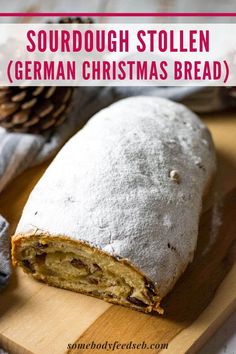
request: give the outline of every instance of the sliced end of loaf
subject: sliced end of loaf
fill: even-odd
[[[160,299],[157,289],[153,283],[137,270],[134,266],[124,259],[114,257],[98,249],[80,241],[75,241],[63,236],[54,236],[36,232],[25,235],[14,235],[12,241],[12,250],[13,264],[21,266],[25,272],[31,274],[35,279],[40,280],[50,285],[82,293],[99,298],[111,303],[118,304],[144,312],[150,312],[154,311],[161,314],[163,311],[160,306]]]

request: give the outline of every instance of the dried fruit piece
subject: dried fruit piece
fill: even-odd
[[[36,244],[36,248],[43,249],[47,248],[49,246],[47,245],[49,244],[45,243],[46,244],[39,242]]]
[[[29,270],[30,272],[34,272],[33,266],[30,262],[29,260],[22,260],[22,262],[23,266]]]
[[[80,260],[81,259],[74,259],[76,258],[72,259],[71,263],[74,267],[79,269],[87,267],[85,266],[87,265]]]
[[[96,263],[93,263],[93,272],[101,271],[102,270],[100,266]]]
[[[89,278],[88,281],[89,283],[97,285],[98,284],[98,280],[94,278]]]
[[[47,253],[43,252],[45,253],[40,254],[36,254],[36,260],[38,264],[42,264],[45,263],[45,258],[46,260]]]
[[[128,295],[127,299],[129,302],[137,306],[142,307],[146,307],[149,305],[147,304],[146,304],[140,300],[135,297],[129,296]]]
[[[148,292],[148,294],[152,296],[156,296],[157,295],[155,289],[154,285],[151,283],[146,283],[146,284],[145,286]]]

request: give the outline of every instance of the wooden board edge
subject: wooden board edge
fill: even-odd
[[[0,347],[4,348],[3,349],[11,354],[34,354],[34,353],[30,351],[25,348],[24,348],[19,344],[18,344],[7,337],[4,334],[0,333]]]
[[[182,331],[169,343],[168,354],[192,354],[197,352],[210,337],[236,308],[236,263],[219,287],[212,301],[208,306],[192,324],[192,325]],[[161,350],[160,354],[166,354],[166,351]]]

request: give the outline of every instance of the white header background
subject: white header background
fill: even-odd
[[[0,44],[1,48],[0,55],[0,86],[10,85],[9,78],[7,74],[9,61],[14,60],[11,69],[12,85],[66,86],[148,86],[191,86],[195,85],[206,86],[236,86],[236,24],[156,24],[142,24],[93,24],[79,25],[75,24],[71,25],[41,24],[0,24]],[[48,34],[50,30],[56,30],[61,31],[62,29],[70,31],[78,30],[83,33],[87,30],[104,30],[129,31],[130,45],[128,53],[110,53],[106,51],[103,53],[99,53],[95,50],[91,53],[86,53],[83,49],[78,53],[64,53],[59,51],[55,54],[48,51],[41,53],[37,50],[31,54],[27,52],[26,47],[29,43],[27,36],[28,30],[33,30],[37,33],[41,30],[45,30]],[[115,66],[120,61],[141,61],[146,60],[149,64],[154,61],[158,64],[164,60],[168,62],[168,77],[164,80],[135,80],[135,74],[133,81],[128,77],[124,80],[115,79],[111,80],[102,79],[92,80],[94,79],[85,80],[82,75],[82,64],[84,60],[91,62],[94,61],[104,61],[113,62]],[[148,51],[141,53],[137,52],[136,47],[138,43],[137,34],[138,30],[164,30],[168,32],[174,29],[175,37],[175,47],[179,47],[179,31],[183,29],[186,48],[189,47],[188,41],[189,37],[189,30],[209,30],[209,35],[210,39],[209,44],[210,52],[172,52],[168,51],[163,53],[157,51],[152,53]],[[28,79],[16,80],[14,76],[14,64],[16,60],[32,62],[31,71],[33,72],[33,62],[38,61],[54,61],[56,69],[58,61],[62,61],[66,64],[67,61],[75,61],[76,65],[76,80],[44,80]],[[226,60],[229,66],[229,76],[227,82],[224,82],[225,72],[223,72],[222,77],[216,80],[194,80],[194,71],[192,78],[186,80],[182,79],[176,80],[173,75],[173,61],[179,61],[183,62],[190,61],[193,63],[196,61],[201,61],[200,70],[200,77],[204,67],[204,62],[209,61],[211,65],[213,61],[218,61],[222,62]],[[147,45],[149,42],[147,37],[145,37]],[[221,69],[225,71],[224,64]],[[24,77],[24,65],[22,71]]]

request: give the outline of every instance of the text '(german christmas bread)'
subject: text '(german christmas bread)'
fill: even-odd
[[[207,189],[215,170],[215,156],[213,144],[208,130],[197,116],[183,106],[164,99],[148,97],[135,97],[122,100],[99,112],[63,148],[52,163],[31,194],[27,203],[13,239],[13,261],[34,277],[51,285],[80,292],[146,312],[154,311],[161,312],[160,299],[169,292],[179,277],[193,258],[197,240],[199,217],[201,210],[203,196]]]

